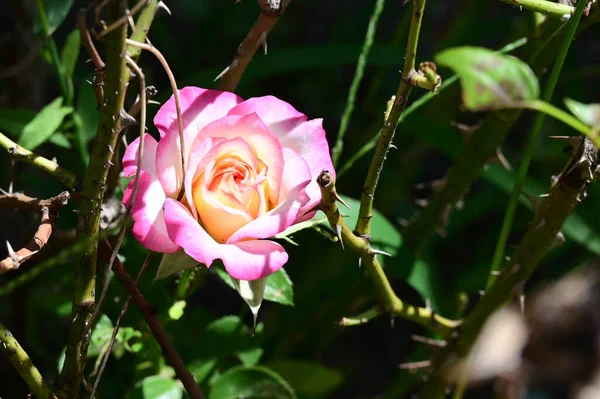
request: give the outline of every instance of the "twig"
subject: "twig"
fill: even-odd
[[[110,341],[105,352],[102,362],[89,397],[93,398],[98,387],[115,342],[115,340],[119,330],[121,322],[128,309],[129,304],[131,300],[131,296],[129,295],[125,302],[114,326]],[[149,251],[137,275],[135,282],[136,288],[142,276],[149,265],[153,253]],[[112,254],[109,263],[112,267]],[[117,252],[115,248],[113,253]]]
[[[116,21],[106,28],[101,31],[97,36],[98,41],[105,36],[116,29],[128,23],[129,19],[135,15],[145,7],[150,0],[139,0],[131,10],[126,9],[125,14]]]
[[[105,69],[106,65],[101,58],[94,45],[87,25],[86,18],[88,7],[80,10],[77,17],[77,24],[80,34],[82,42],[88,53],[95,68],[96,74],[92,83],[92,87],[95,95],[98,107],[101,108],[104,103],[104,95],[103,90]]]
[[[358,255],[360,264],[365,266],[372,281],[381,303],[383,312],[415,322],[441,334],[445,336],[452,332],[462,322],[447,319],[438,315],[430,309],[406,304],[396,296],[376,256],[382,252],[371,248],[369,242],[350,231],[340,215],[336,202],[339,198],[335,190],[335,182],[332,175],[329,171],[322,171],[317,180],[322,194],[321,206],[328,219],[329,223],[343,245],[349,248]],[[371,312],[370,316],[376,316]]]
[[[185,181],[185,176],[187,165],[187,158],[185,138],[183,126],[183,122],[180,104],[180,100],[177,85],[173,74],[166,60],[162,54],[158,49],[151,45],[144,43],[137,42],[133,40],[127,39],[126,44],[151,52],[160,62],[168,76],[174,96],[176,108],[179,135],[181,146],[180,150],[181,154],[182,178],[182,182]],[[183,182],[181,186],[183,187]]]
[[[104,105],[100,112],[100,120],[97,133],[93,143],[89,166],[83,179],[78,224],[78,239],[92,240],[87,249],[78,261],[70,329],[68,335],[65,362],[59,378],[57,394],[61,398],[77,397],[83,375],[83,371],[87,358],[87,347],[89,343],[89,337],[86,332],[95,308],[95,292],[97,257],[97,241],[101,211],[106,181],[117,140],[122,117],[120,112],[123,108],[128,79],[123,79],[128,73],[124,56],[126,48],[127,27],[123,26],[107,35]],[[108,21],[114,21],[124,15],[128,3],[124,0],[119,0],[108,5]]]
[[[354,76],[352,81],[343,115],[341,120],[335,145],[332,150],[332,159],[333,165],[337,167],[344,145],[343,140],[350,121],[355,104],[356,95],[364,74],[364,71],[370,50],[373,43],[379,18],[384,8],[385,0],[377,0],[375,4],[373,12],[370,19],[366,35],[360,55],[357,64]]]
[[[156,315],[156,311],[153,305],[147,301],[127,272],[122,264],[117,258],[113,265],[113,271],[130,296],[140,312],[141,312],[146,322],[162,349],[165,356],[169,361],[177,376],[184,386],[188,395],[193,399],[203,399],[204,395],[195,381],[192,375],[186,367],[183,361],[169,339],[164,328]],[[100,255],[104,261],[108,261],[108,257],[112,250],[108,241],[104,240],[100,242],[101,249]]]
[[[43,399],[56,399],[56,398],[49,386],[45,384],[43,377],[34,365],[28,355],[11,333],[5,326],[0,323],[0,350],[4,353],[15,368],[23,380],[36,398]]]
[[[528,279],[548,250],[555,245],[557,237],[565,220],[573,211],[588,183],[598,162],[596,149],[589,139],[581,136],[580,143],[574,150],[574,155],[569,161],[548,194],[544,196],[535,210],[535,214],[528,230],[510,260],[485,294],[469,314],[459,332],[434,357],[432,374],[423,388],[419,397],[436,399],[444,397],[447,382],[444,375],[452,365],[469,354],[471,348],[488,317],[497,309],[511,299],[518,291],[518,287]]]
[[[538,111],[529,135],[524,155],[519,167],[516,181],[510,196],[509,203],[505,215],[500,235],[495,250],[491,268],[492,271],[496,271],[500,268],[504,254],[506,245],[521,192],[525,182],[530,162],[534,154],[545,117],[544,113]],[[576,32],[580,20],[587,3],[587,0],[583,0],[578,3],[573,16],[569,22],[566,33],[555,61],[550,75],[542,96],[542,100],[548,104],[551,100],[565,59]],[[494,274],[490,274],[487,285],[489,287],[495,278]]]
[[[279,4],[279,8],[275,10],[269,5],[269,1],[263,0],[258,0],[261,7],[261,13],[242,42],[239,46],[233,60],[214,80],[220,80],[218,87],[219,90],[234,92],[242,77],[247,67],[250,63],[254,55],[260,46],[264,46],[266,51],[266,43],[267,37],[279,19],[281,15],[287,8],[291,0],[280,0]]]
[[[43,170],[64,184],[67,188],[73,188],[77,185],[77,180],[76,176],[67,170],[59,166],[55,160],[49,160],[34,153],[20,146],[1,133],[0,134],[0,147],[5,148],[10,156],[16,160],[25,161]]]
[[[385,120],[371,164],[362,190],[359,214],[355,230],[360,235],[367,236],[370,231],[370,221],[372,217],[372,211],[374,195],[382,168],[394,136],[397,124],[405,107],[412,88],[410,81],[412,76],[416,74],[415,67],[415,60],[421,24],[426,0],[414,0],[413,11],[407,44],[404,68],[402,75],[401,82],[398,89],[392,106]]]
[[[39,226],[31,241],[24,247],[15,252],[7,241],[9,256],[0,262],[0,275],[8,271],[17,269],[26,261],[42,249],[47,243],[52,233],[58,211],[62,206],[66,205],[70,196],[69,192],[65,191],[57,196],[46,200],[40,200],[21,194],[0,195],[0,209],[10,207],[35,211],[40,211],[42,215],[41,221]]]
[[[381,311],[376,306],[354,317],[345,317],[340,320],[337,324],[344,327],[355,326],[365,324],[371,320],[381,315]]]
[[[525,9],[558,18],[570,17],[574,12],[574,7],[556,2],[544,0],[499,0],[505,3],[509,4],[521,9]],[[587,2],[587,0],[582,0],[583,2]]]

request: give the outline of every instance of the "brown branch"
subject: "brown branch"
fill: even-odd
[[[157,316],[155,307],[145,298],[127,272],[118,258],[115,258],[112,269],[116,276],[128,293],[138,309],[142,314],[147,324],[161,347],[164,354],[175,371],[177,377],[182,383],[188,395],[193,399],[204,399],[205,397],[188,369],[168,337],[164,328]],[[107,240],[101,240],[99,243],[99,256],[103,261],[108,262],[112,253],[112,248]]]
[[[252,58],[260,46],[264,46],[266,55],[267,44],[266,40],[268,35],[283,13],[291,0],[258,0],[261,7],[261,12],[258,18],[238,48],[235,56],[232,62],[219,74],[215,80],[221,79],[218,88],[220,90],[234,92]]]
[[[15,252],[7,241],[9,255],[0,262],[0,275],[6,272],[17,269],[45,246],[50,238],[58,214],[58,210],[67,203],[70,196],[69,192],[65,191],[57,196],[46,200],[41,200],[30,197],[20,193],[4,195],[0,195],[0,209],[9,208],[16,208],[31,211],[40,211],[43,215],[39,226],[31,241],[24,247]]]

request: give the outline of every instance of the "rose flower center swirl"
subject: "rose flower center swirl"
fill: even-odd
[[[209,163],[203,171],[197,171],[198,175],[192,183],[192,196],[200,222],[207,232],[218,242],[225,243],[232,234],[250,221],[255,219],[272,209],[272,205],[268,198],[268,184],[266,180],[268,168],[260,159],[254,158],[249,160],[243,159],[244,155],[237,153],[228,153]]]

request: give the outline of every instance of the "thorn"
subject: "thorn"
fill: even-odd
[[[541,194],[540,193],[539,198],[545,198],[550,196],[550,194],[548,193],[544,193],[546,194]]]
[[[361,268],[362,266],[362,257],[359,257],[358,260],[358,267]]]
[[[497,270],[493,270],[489,273],[494,276],[499,276],[501,275],[501,271]]]
[[[369,249],[369,254],[373,255],[374,256],[378,254],[387,256],[392,257],[392,255],[386,252],[381,250],[377,250],[372,248]]]
[[[431,306],[431,302],[429,298],[426,298],[425,301],[425,308],[429,311],[433,310],[432,309]]]
[[[416,342],[423,343],[423,344],[435,347],[445,347],[447,343],[443,340],[438,340],[426,337],[415,335],[411,335],[411,339]]]
[[[485,296],[485,291],[483,290],[479,290],[478,293],[481,297]]]
[[[341,203],[349,210],[351,210],[351,208],[341,197],[337,192],[334,192],[333,195],[336,200]]]
[[[467,143],[470,139],[473,133],[479,129],[483,123],[483,120],[479,120],[475,125],[471,125],[471,126],[461,123],[454,121],[450,121],[450,125],[456,128],[461,134]]]
[[[390,327],[393,329],[395,326],[395,317],[392,315],[390,318]]]
[[[338,224],[336,224],[335,227],[335,232],[341,245],[343,250],[345,250],[343,241],[341,233],[342,229],[342,226]]]
[[[266,32],[267,31],[263,32],[259,38],[259,43],[263,46],[264,50],[264,55],[267,55],[267,37],[268,33]]]
[[[494,158],[496,160],[508,171],[512,171],[512,167],[511,166],[502,152],[502,151],[499,145],[496,149],[496,154]]]
[[[12,247],[8,240],[7,239],[6,244],[8,251],[9,256],[17,255],[16,254],[16,253]]]
[[[1,188],[0,189],[0,193],[4,194],[2,195],[8,195],[6,196],[10,195],[10,193],[6,191]]]
[[[172,14],[170,10],[163,1],[159,1],[157,5],[157,8],[159,9],[163,8],[170,17]],[[239,1],[241,0],[237,0]]]
[[[427,183],[420,183],[416,185],[415,184],[415,188],[419,190],[427,188],[430,188],[432,192],[436,193],[442,190],[445,185],[446,184],[448,179],[446,175],[445,177],[438,179],[432,181]]]
[[[408,220],[403,218],[399,218],[398,221],[399,225],[403,227],[407,227],[409,223],[409,221]]]
[[[223,70],[213,81],[216,81],[223,77],[225,74],[231,70],[236,68],[239,63],[236,58],[234,61]]]
[[[153,100],[149,100],[148,103],[148,104],[161,105],[161,102]]]
[[[415,204],[424,208],[427,206],[428,202],[428,200],[424,199],[416,199],[415,202]]]
[[[560,246],[565,243],[566,240],[564,234],[561,232],[563,231],[559,231],[556,236],[552,244],[553,247],[557,247]]]
[[[390,143],[388,148],[391,149],[397,150],[398,149],[397,146],[391,143]]]
[[[426,361],[421,361],[409,362],[403,363],[398,366],[400,370],[416,370],[418,369],[427,368],[431,366],[431,361],[429,360],[424,360]]]

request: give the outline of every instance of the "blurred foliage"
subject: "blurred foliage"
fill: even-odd
[[[247,397],[316,399],[321,398],[408,397],[419,377],[397,368],[402,362],[430,357],[430,351],[409,339],[411,334],[427,334],[422,328],[409,322],[382,317],[360,327],[342,328],[335,321],[361,312],[375,305],[375,292],[355,256],[310,228],[288,236],[296,245],[281,240],[291,257],[284,270],[271,276],[255,334],[251,335],[252,317],[245,304],[216,266],[197,278],[194,294],[184,300],[175,296],[179,276],[154,281],[159,261],[157,256],[139,287],[156,308],[173,342],[210,399],[227,399]],[[462,112],[460,87],[455,83],[436,96],[414,89],[410,100],[432,97],[401,122],[376,193],[372,235],[374,246],[393,255],[383,260],[395,291],[406,303],[426,305],[445,316],[458,318],[465,307],[464,296],[473,298],[485,287],[494,248],[515,174],[494,164],[487,168],[465,198],[464,209],[452,213],[445,238],[436,237],[417,258],[403,246],[401,220],[410,218],[419,210],[414,200],[426,198],[431,192],[414,185],[443,177],[462,147],[462,138],[451,122],[476,124],[484,114]],[[89,146],[99,120],[94,94],[88,82],[95,75],[74,29],[77,10],[88,2],[43,0],[52,39],[61,50],[58,65],[45,45],[35,2],[14,2],[0,10],[3,23],[0,61],[0,131],[31,150],[59,161],[62,166],[81,175],[89,159]],[[323,118],[329,141],[333,143],[374,2],[352,1],[343,2],[293,1],[269,37],[268,56],[258,53],[246,72],[237,91],[244,98],[272,94],[288,102],[311,118]],[[0,277],[0,289],[19,280],[1,299],[0,320],[12,331],[48,381],[55,382],[68,328],[75,269],[73,250],[54,263],[42,263],[73,244],[69,237],[76,225],[73,200],[58,219],[58,230],[47,249],[19,270]],[[254,1],[179,0],[167,3],[173,14],[158,13],[148,36],[167,58],[179,84],[214,88],[213,79],[228,63],[260,11]],[[496,1],[463,0],[427,3],[417,60],[429,60],[453,46],[480,46],[495,50],[519,38],[532,37],[532,15]],[[398,86],[411,8],[398,1],[385,4],[346,137],[341,166],[380,130],[385,105]],[[136,308],[132,307],[125,316],[99,389],[98,398],[181,398],[185,394]],[[598,185],[591,185],[587,197],[565,225],[566,244],[551,251],[527,285],[527,292],[600,255],[600,220],[597,216]],[[582,105],[600,102],[598,85],[600,45],[597,26],[582,32],[573,43],[552,103],[563,108],[563,98],[576,99],[566,104],[585,123],[598,111]],[[567,160],[562,144],[547,136],[574,134],[567,126],[547,117],[524,191],[537,196],[549,187],[551,176],[559,173]],[[13,164],[4,152],[0,156],[0,185],[45,199],[61,191],[61,185],[27,164]],[[92,332],[87,373],[98,371],[95,356],[102,354],[127,294],[119,284],[111,281],[102,314]],[[8,240],[15,248],[28,242],[38,225],[34,215],[4,209],[0,214],[0,244]],[[363,182],[373,151],[358,160],[336,184],[353,210],[340,209],[353,226]],[[524,113],[502,146],[509,163],[518,165],[533,113]],[[6,359],[0,356],[0,398],[24,397],[28,390]],[[156,60],[145,54],[139,59],[147,81],[159,90],[158,101],[165,101],[171,93],[167,78]],[[119,253],[131,276],[141,267],[146,250],[128,235]],[[517,244],[531,218],[531,206],[524,200],[518,209],[509,243]],[[527,44],[511,53],[524,60],[529,57]],[[551,58],[557,47],[553,42],[542,50]],[[448,68],[437,70],[445,80],[453,74]],[[138,132],[131,128],[126,137],[131,142]],[[149,123],[150,133],[158,138],[157,130]],[[130,105],[137,90],[129,90]],[[149,106],[150,119],[158,108]],[[75,95],[69,103],[69,86]]]

